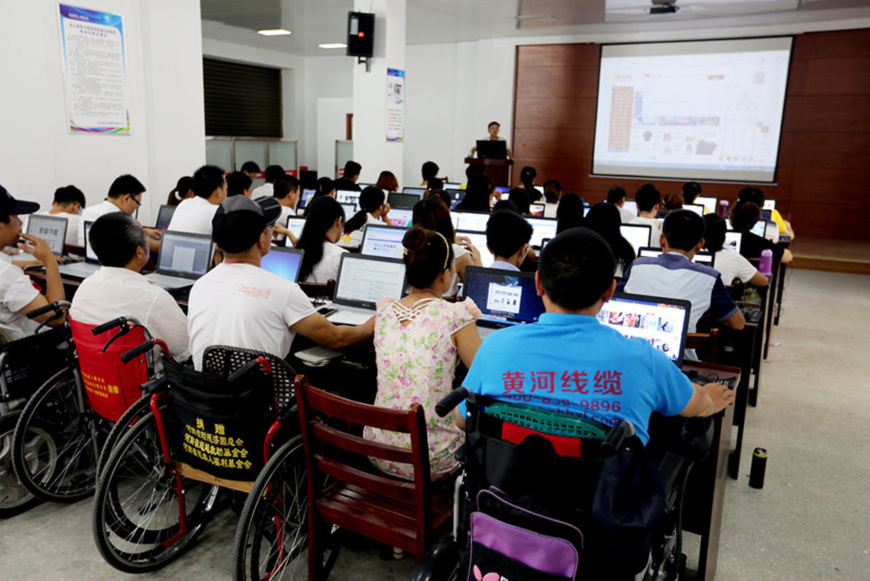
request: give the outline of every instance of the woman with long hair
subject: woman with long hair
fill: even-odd
[[[557,209],[557,234],[570,228],[585,226],[583,199],[577,194],[573,192],[563,195],[560,199]]]
[[[458,281],[464,280],[465,268],[469,266],[482,266],[479,250],[470,245],[464,246],[457,244],[455,231],[451,220],[449,208],[438,198],[434,196],[416,203],[412,212],[412,222],[413,226],[436,231],[451,242],[454,256],[453,269],[455,273],[453,283],[448,290],[448,296],[455,295],[458,288]]]
[[[368,186],[361,193],[359,197],[359,205],[361,209],[354,214],[344,225],[344,233],[350,236],[349,246],[360,246],[366,226],[370,224],[385,225],[391,225],[387,216],[390,206],[386,202],[386,196],[383,190],[375,186]]]
[[[636,255],[632,246],[622,235],[620,230],[621,220],[619,211],[614,205],[603,202],[593,206],[585,217],[586,227],[602,236],[610,247],[616,259],[616,276],[621,278],[624,272],[635,259]]]
[[[527,191],[531,202],[536,202],[542,199],[543,197],[542,193],[534,187],[534,181],[537,176],[536,168],[529,166],[525,166],[521,171],[520,176],[520,180],[524,187]]]
[[[188,176],[184,176],[179,179],[175,188],[168,194],[167,205],[173,206],[177,206],[182,200],[193,197],[194,193],[192,189],[192,177]]]
[[[490,206],[491,196],[494,190],[494,185],[492,181],[488,176],[481,174],[474,174],[469,177],[466,188],[463,200],[456,206],[456,210],[462,212],[490,212]]]
[[[304,251],[302,261],[300,265],[299,280],[315,283],[323,283],[336,278],[342,253],[347,252],[335,244],[340,238],[343,230],[344,212],[343,207],[333,198],[326,195],[312,200],[307,209],[309,211],[303,230],[295,247]]]

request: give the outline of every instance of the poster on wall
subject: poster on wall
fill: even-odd
[[[60,27],[67,115],[70,133],[107,134],[130,134],[125,57],[125,43],[121,16],[59,4]]]
[[[405,71],[388,68],[387,73],[387,104],[386,137],[387,141],[396,142],[403,142],[404,138],[404,97]]]

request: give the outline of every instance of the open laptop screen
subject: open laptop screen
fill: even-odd
[[[636,255],[639,255],[640,248],[646,247],[650,247],[651,226],[638,224],[621,224],[620,229],[621,235],[630,243],[634,250]]]
[[[303,251],[290,248],[272,247],[269,252],[261,258],[261,268],[292,282],[297,282]]]
[[[494,255],[488,250],[487,243],[486,234],[477,232],[467,231],[456,231],[457,237],[463,236],[468,238],[471,242],[471,245],[477,249],[480,255],[482,266],[489,269],[493,264],[494,260]]]
[[[682,208],[688,210],[692,211],[698,215],[703,217],[705,209],[705,206],[698,204],[684,204]]]
[[[765,199],[762,209],[765,210],[774,210],[776,206],[776,200],[772,199]]]
[[[159,211],[155,228],[164,231],[168,228],[177,206],[165,205],[161,205]]]
[[[544,311],[543,301],[536,293],[534,273],[496,270],[470,266],[465,269],[465,280],[463,290],[463,299],[470,297],[480,309],[484,316],[477,321],[489,326],[500,326],[536,322]]]
[[[417,198],[421,200],[426,191],[426,187],[404,187],[402,191],[403,194],[413,194],[419,197]]]
[[[708,252],[696,252],[691,262],[712,267],[714,266],[714,262],[715,256]],[[655,258],[662,254],[662,249],[654,248],[640,248],[638,254],[638,258]]]
[[[725,235],[725,241],[722,248],[732,250],[739,253],[741,248],[742,238],[742,233],[738,231],[727,231]]]
[[[623,208],[629,211],[636,217],[638,213],[638,209],[635,200],[630,200],[626,199],[624,203]]]
[[[306,218],[302,217],[289,216],[287,220],[286,228],[295,236],[297,240],[300,238],[305,222]],[[285,246],[292,247],[292,243],[289,237],[285,238]]]
[[[420,196],[412,193],[405,193],[389,192],[387,201],[391,208],[409,209],[413,209],[414,205],[420,200]]]
[[[413,213],[412,209],[398,208],[391,208],[387,216],[393,226],[404,228],[410,228],[412,224]]]
[[[348,190],[337,190],[335,195],[335,199],[342,205],[346,204],[350,204],[354,206],[354,211],[359,208],[359,202],[358,202],[361,192],[354,191]]]
[[[360,253],[367,256],[373,256],[383,258],[402,258],[403,254],[403,247],[402,242],[407,230],[399,227],[372,225],[368,225],[365,229],[363,241]]]
[[[533,233],[530,242],[530,245],[539,249],[542,245],[543,239],[547,238],[551,239],[556,236],[557,224],[557,220],[545,218],[526,218],[527,222],[533,227]]]
[[[763,220],[758,220],[755,224],[750,230],[750,232],[760,237],[764,237],[767,223]]]
[[[300,199],[298,203],[298,208],[305,208],[309,203],[313,197],[316,191],[315,189],[303,189],[301,193]]]
[[[690,302],[681,300],[619,293],[615,293],[609,302],[604,304],[597,317],[602,324],[613,328],[628,338],[638,337],[646,341],[655,348],[663,352],[678,365],[682,365],[683,355],[688,329]]]
[[[458,222],[458,229],[466,231],[478,232],[482,233],[486,231],[486,226],[490,216],[490,213],[483,213],[465,212],[460,215]]]
[[[386,298],[399,299],[404,296],[405,284],[405,264],[400,260],[369,257],[348,253],[344,253],[341,257],[334,300],[335,303],[373,309],[378,301]]]
[[[715,213],[717,210],[717,205],[718,201],[717,198],[711,197],[707,197],[697,196],[694,203],[702,205],[705,209],[705,213]]]
[[[91,262],[95,263],[99,263],[99,260],[93,249],[93,248],[90,242],[89,235],[90,230],[93,223],[92,221],[85,221],[84,224],[84,234],[86,255],[86,259]]]
[[[29,219],[28,224],[27,233],[40,238],[45,239],[53,254],[60,256],[64,255],[64,247],[68,222],[67,218],[32,214]]]
[[[211,241],[209,236],[180,232],[167,231],[163,234],[158,258],[157,271],[163,274],[200,277],[207,272],[211,256]]]

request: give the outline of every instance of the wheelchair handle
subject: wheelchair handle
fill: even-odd
[[[271,373],[272,369],[271,365],[268,360],[262,357],[259,357],[250,361],[233,373],[228,378],[228,382],[233,383],[239,380],[256,368],[259,367],[266,373]]]
[[[618,424],[611,429],[601,444],[600,449],[604,456],[614,456],[625,444],[626,440],[634,436],[636,432],[632,423],[626,420],[621,420]]]
[[[62,315],[62,309],[70,307],[71,303],[66,301],[56,301],[27,312],[25,316],[29,319],[33,319],[41,316],[46,313],[54,311],[55,315],[49,319],[49,321]]]
[[[125,326],[127,322],[127,318],[122,316],[102,324],[96,326],[92,328],[93,335],[98,335],[104,333],[109,330],[118,327]]]
[[[464,387],[459,387],[451,392],[437,403],[435,407],[436,414],[440,417],[445,417],[464,400],[465,400],[468,394],[468,390]]]

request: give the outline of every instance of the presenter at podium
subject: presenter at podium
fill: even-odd
[[[513,160],[510,149],[507,149],[505,140],[499,136],[500,125],[497,121],[493,121],[488,126],[488,137],[478,141],[478,145],[472,148],[471,153],[471,158],[477,153],[479,158],[489,157]],[[481,142],[498,142],[505,143],[505,146],[490,146],[489,143],[481,149]],[[478,151],[480,147],[481,151]]]

